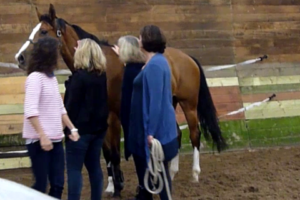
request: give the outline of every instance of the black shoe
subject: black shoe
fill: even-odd
[[[153,200],[152,194],[150,193],[145,189],[140,186],[138,186],[136,192],[137,192],[136,196],[132,199],[127,199],[130,200]]]

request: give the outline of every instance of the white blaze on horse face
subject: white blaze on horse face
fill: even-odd
[[[30,43],[31,42],[27,40],[22,46],[18,52],[15,56],[15,59],[18,63],[18,58],[21,53],[26,50]],[[37,24],[35,28],[33,30],[29,37],[29,40],[33,40],[36,34],[39,30],[41,26],[41,23],[40,23],[38,24]]]
[[[193,182],[198,182],[199,180],[199,175],[201,171],[200,164],[200,154],[197,148],[195,147],[194,146],[193,159]]]
[[[171,180],[173,180],[176,174],[177,172],[178,174],[179,168],[179,150],[178,153],[171,161],[170,170],[170,174]]]

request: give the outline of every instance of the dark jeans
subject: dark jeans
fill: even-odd
[[[146,190],[144,186],[144,177],[146,172],[147,166],[146,167],[144,163],[145,163],[144,158],[138,157],[140,156],[133,155],[134,163],[135,163],[136,171],[138,177],[139,185],[144,190],[143,193],[145,194],[143,198],[145,200],[152,200],[152,194],[147,191]],[[170,162],[164,162],[164,165],[168,181],[168,182],[170,189],[170,193],[172,190],[172,184],[169,172],[168,163]],[[164,187],[162,191],[159,195],[161,200],[168,200],[168,197],[166,187],[164,182]],[[161,172],[161,174],[163,178],[163,174]],[[163,179],[164,181],[164,178]],[[151,189],[151,186],[150,187]]]
[[[91,200],[101,200],[101,198],[103,187],[103,175],[100,163],[101,148],[102,148],[104,138],[100,135],[85,134],[87,135],[81,135],[79,140],[76,142],[74,142],[69,139],[66,140],[66,157],[67,165],[68,187],[68,200],[80,200],[82,187],[82,171],[83,165],[84,163],[89,174],[89,177],[91,189]]]
[[[49,195],[56,198],[61,199],[62,194],[64,185],[64,168],[65,164],[64,153],[62,142],[57,142],[53,143],[53,149],[49,151],[44,151],[41,146],[39,141],[27,145],[28,153],[31,160],[32,166],[32,170],[35,178],[35,182],[32,188],[43,193],[46,193],[48,179],[49,177],[50,187]]]

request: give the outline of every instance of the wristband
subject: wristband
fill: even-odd
[[[69,131],[73,132],[78,132],[78,129],[74,128]]]

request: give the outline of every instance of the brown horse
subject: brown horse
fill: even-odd
[[[40,22],[31,35],[35,36],[27,41],[27,47],[22,48],[16,56],[20,68],[25,69],[29,53],[32,48],[28,45],[39,38],[47,35],[55,37],[60,41],[60,52],[64,61],[72,73],[74,72],[73,57],[77,40],[85,38],[90,38],[97,42],[101,47],[107,59],[107,73],[109,105],[110,112],[108,122],[109,126],[103,150],[104,156],[108,166],[108,173],[112,178],[114,185],[112,192],[114,191],[114,196],[118,197],[124,186],[122,172],[120,169],[120,146],[121,126],[119,118],[120,106],[121,88],[124,64],[120,62],[118,58],[107,41],[101,41],[95,36],[85,31],[78,26],[67,22],[63,19],[57,17],[54,6],[50,3],[49,13],[41,15],[36,7],[37,16]],[[179,103],[186,117],[190,133],[190,138],[194,152],[193,159],[193,175],[194,181],[198,181],[198,177],[201,170],[199,156],[201,134],[200,129],[201,128],[207,141],[211,137],[219,152],[227,147],[219,127],[216,112],[206,80],[203,70],[198,61],[190,56],[175,48],[167,47],[164,54],[170,64],[172,75],[172,86],[174,110]],[[173,178],[178,169],[178,155],[172,162],[170,169]],[[181,147],[181,132],[177,123],[178,129],[178,140]],[[200,120],[201,126],[197,125]]]

